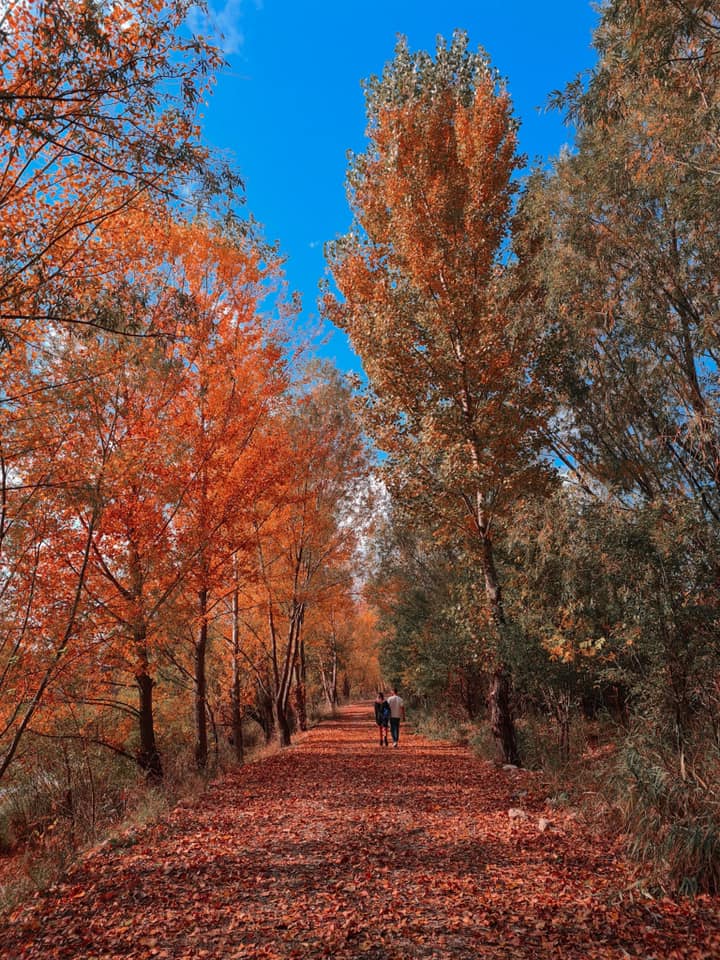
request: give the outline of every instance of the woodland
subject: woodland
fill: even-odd
[[[220,820],[248,783],[247,829],[270,844],[274,831],[256,797],[287,789],[287,766],[325,762],[323,783],[372,808],[372,793],[322,755],[285,749],[313,742],[317,721],[398,683],[416,733],[462,743],[443,775],[452,796],[492,809],[470,766],[451,788],[470,748],[494,771],[541,783],[555,805],[578,808],[597,831],[587,844],[586,878],[598,867],[603,837],[637,869],[611,878],[671,905],[693,897],[715,909],[720,880],[720,16],[716,0],[605,0],[598,9],[595,68],[552,97],[574,130],[574,148],[535,168],[519,153],[510,87],[460,30],[430,52],[413,52],[402,38],[382,75],[366,79],[367,149],[349,158],[350,232],[327,243],[321,314],[347,334],[366,375],[354,380],[315,356],[283,276],[283,258],[244,207],[242,177],[203,142],[200,112],[224,63],[219,49],[187,28],[190,0],[8,0],[0,10],[0,911],[57,878],[79,851],[218,777],[206,849],[221,841]],[[307,951],[232,955],[328,956],[316,945]],[[614,954],[628,957],[636,916]],[[312,819],[299,801],[291,833]],[[337,956],[382,956],[346,944]],[[513,933],[496,956],[546,956],[512,951]],[[429,767],[436,761],[429,740],[418,740]],[[147,946],[137,956],[184,956]]]

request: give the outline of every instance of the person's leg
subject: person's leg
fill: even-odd
[[[387,746],[388,744],[388,726],[389,725],[385,724],[384,729],[384,745]]]
[[[393,743],[395,745],[397,745],[399,738],[399,734],[400,718],[390,718],[390,726]]]

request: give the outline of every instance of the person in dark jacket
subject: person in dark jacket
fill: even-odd
[[[374,702],[375,720],[379,730],[380,746],[388,746],[388,732],[390,717],[390,707],[385,697],[383,692],[378,692],[377,698]]]

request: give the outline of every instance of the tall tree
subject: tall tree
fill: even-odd
[[[717,92],[720,81],[720,32],[714,3],[618,0],[606,5],[595,39],[600,59],[588,84],[574,83],[560,100],[578,127],[576,153],[559,158],[552,173],[535,175],[523,203],[524,226],[516,245],[522,263],[536,278],[546,330],[546,372],[567,413],[553,424],[551,436],[556,452],[585,474],[622,493],[649,499],[696,499],[716,525],[720,521],[717,366],[720,356],[717,316],[717,262],[720,255],[720,125],[717,118]]]
[[[185,589],[194,591],[193,640],[197,764],[202,768],[207,764],[207,660],[210,622],[216,605],[232,580],[233,561],[250,531],[242,526],[273,476],[277,447],[268,425],[274,404],[286,388],[286,372],[279,341],[260,311],[260,302],[277,278],[278,264],[273,258],[263,263],[263,252],[253,243],[198,229],[185,231],[181,245],[184,268],[184,289],[191,306],[177,353],[188,371],[176,398],[175,432],[184,438],[185,455],[190,466],[185,495],[175,520],[179,544],[187,557],[195,557],[185,580]]]
[[[515,245],[527,295],[521,309],[539,315],[545,330],[540,372],[557,395],[563,414],[547,426],[550,445],[597,505],[574,510],[578,530],[587,529],[586,516],[605,516],[603,557],[624,555],[623,590],[612,595],[613,569],[603,572],[604,587],[588,591],[578,609],[589,624],[604,592],[612,597],[602,616],[621,637],[624,623],[638,628],[636,669],[626,675],[643,707],[639,723],[654,733],[653,751],[672,729],[673,764],[685,783],[689,740],[702,729],[700,704],[716,703],[713,627],[717,622],[718,545],[720,538],[720,396],[717,373],[720,356],[717,265],[720,252],[720,125],[717,114],[720,83],[720,32],[716,3],[699,0],[613,0],[603,5],[595,40],[598,56],[596,68],[557,98],[577,127],[577,150],[560,156],[552,170],[535,174],[523,199]]]
[[[348,177],[350,201],[356,219],[353,233],[328,246],[328,262],[341,297],[325,297],[326,315],[348,333],[370,380],[370,423],[380,446],[390,454],[390,468],[406,496],[417,491],[416,502],[435,519],[437,530],[471,544],[482,574],[489,615],[501,635],[506,629],[506,615],[495,557],[495,539],[520,498],[544,479],[539,459],[539,427],[542,421],[542,403],[529,374],[532,344],[514,319],[502,263],[510,224],[513,174],[520,164],[509,96],[483,54],[469,52],[466,35],[457,33],[449,45],[439,40],[435,59],[424,53],[411,54],[403,40],[382,76],[366,83],[369,146],[365,153],[352,158]],[[507,761],[519,759],[509,702],[509,677],[498,653],[493,690],[494,727]]]

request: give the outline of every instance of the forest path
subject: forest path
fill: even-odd
[[[459,746],[429,741],[402,729],[400,749],[378,747],[370,705],[351,706],[302,737],[298,745],[236,771],[213,785],[195,806],[178,806],[166,821],[141,831],[132,847],[98,849],[73,869],[64,882],[14,915],[0,938],[0,958],[87,960],[173,958],[231,960],[245,958],[322,958],[370,960],[545,958],[707,958],[720,956],[720,924],[716,901],[675,902],[627,897],[630,874],[610,844],[585,832],[577,820],[558,819],[551,830],[539,832],[536,819],[546,812],[537,778],[523,772],[501,771]],[[507,817],[510,806],[523,806],[529,818],[515,823]]]

